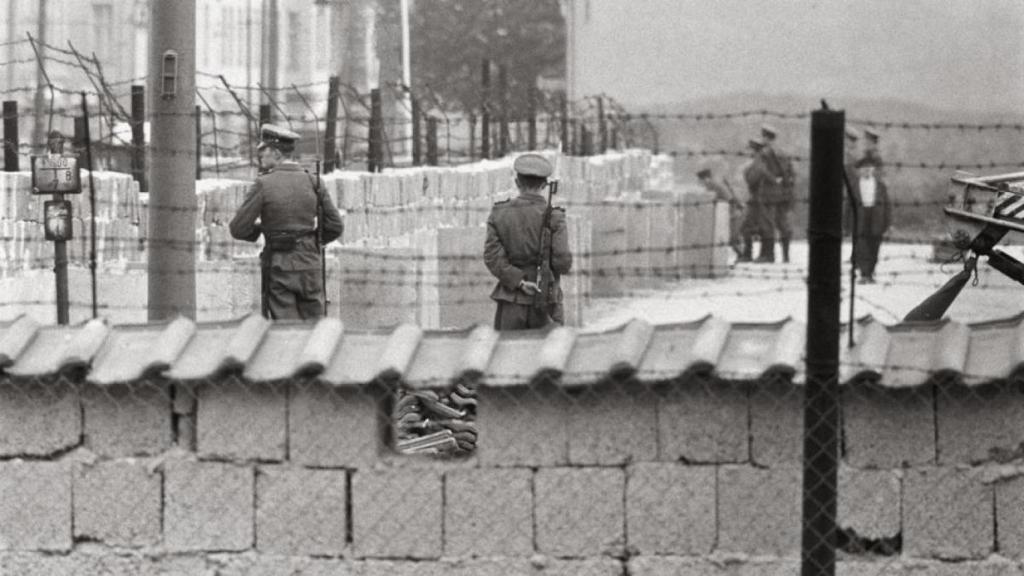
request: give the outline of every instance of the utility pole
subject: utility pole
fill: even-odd
[[[198,159],[195,154],[195,15],[196,0],[154,1],[151,6],[151,46],[148,87],[151,100],[152,159],[150,170],[148,293],[148,317],[151,321],[171,318],[179,314],[196,319],[195,244],[195,221],[197,210],[194,174]]]
[[[279,53],[279,19],[278,0],[265,0],[265,17],[263,23],[263,28],[265,36],[263,44],[266,48],[266,67],[262,81],[264,87],[271,89],[278,89]]]

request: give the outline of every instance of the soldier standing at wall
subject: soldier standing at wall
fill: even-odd
[[[341,216],[330,198],[319,189],[317,180],[292,159],[298,134],[268,123],[261,128],[261,142],[258,148],[261,172],[230,224],[231,235],[237,239],[254,242],[263,234],[265,245],[261,254],[263,313],[267,318],[313,320],[321,317],[324,312],[320,242],[328,243],[340,237],[343,231]],[[318,210],[322,211],[322,217],[318,218]]]
[[[753,258],[753,237],[757,235],[761,244],[758,261],[764,261],[767,257],[768,251],[773,252],[774,237],[772,223],[767,220],[762,188],[767,177],[767,172],[764,166],[764,161],[760,153],[764,143],[758,140],[750,139],[748,145],[752,152],[752,158],[743,169],[743,176],[748,188],[749,196],[744,220],[741,229],[744,244],[742,253],[737,262],[750,262]]]
[[[484,254],[485,265],[498,281],[490,296],[497,304],[494,326],[498,330],[542,328],[552,323],[564,324],[563,296],[558,277],[569,272],[572,262],[568,239],[564,209],[551,207],[543,195],[543,188],[551,185],[547,180],[553,172],[552,166],[543,156],[536,154],[523,154],[516,159],[513,166],[518,196],[495,203],[488,218]],[[540,296],[538,273],[543,261],[549,261],[553,279],[550,289]],[[545,223],[549,233],[550,242],[542,246]]]
[[[729,244],[737,255],[738,261],[744,254],[741,238],[741,228],[744,218],[744,208],[743,204],[724,178],[720,181],[715,179],[710,168],[704,168],[696,173],[706,190],[715,194],[715,200],[719,202],[727,202],[729,206],[729,226]]]
[[[765,208],[766,220],[778,234],[781,246],[783,262],[790,262],[789,250],[792,233],[791,216],[795,199],[794,190],[794,173],[791,161],[786,154],[776,149],[774,145],[777,133],[774,127],[766,124],[761,129],[764,145],[760,153],[769,176],[763,182],[763,200]],[[774,245],[766,254],[762,243],[762,257],[757,261],[774,262]]]

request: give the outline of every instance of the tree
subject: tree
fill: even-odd
[[[513,116],[524,111],[531,90],[541,74],[565,77],[565,22],[560,12],[558,0],[416,0],[412,7],[410,18],[412,81],[415,92],[433,95],[439,105],[449,109],[479,110],[483,101],[481,82],[481,63],[485,58],[506,69],[508,81],[508,98]],[[496,71],[491,78],[492,91],[496,94],[498,77]]]

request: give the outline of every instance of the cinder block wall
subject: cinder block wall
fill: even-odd
[[[232,377],[190,384],[152,379],[102,389],[66,379],[19,381],[0,379],[0,574],[511,574],[680,575],[797,574],[800,544],[802,387],[793,384],[692,379],[667,384],[607,383],[571,390],[546,385],[480,389],[478,451],[458,461],[396,456],[388,448],[387,390],[381,385],[334,389],[312,381],[254,384]],[[1024,497],[1019,448],[1024,438],[1024,398],[1016,386],[997,385],[979,389],[928,386],[910,391],[852,386],[843,390],[843,453],[839,478],[840,574],[1020,574],[1024,547]]]

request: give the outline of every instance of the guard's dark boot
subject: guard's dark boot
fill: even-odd
[[[758,257],[754,262],[763,263],[774,263],[775,259],[774,254],[774,240],[763,241],[761,243],[761,249]]]
[[[744,243],[742,251],[737,258],[737,262],[752,262],[753,242],[751,237],[744,238]]]
[[[783,238],[780,242],[782,253],[783,263],[790,263],[790,238]]]

